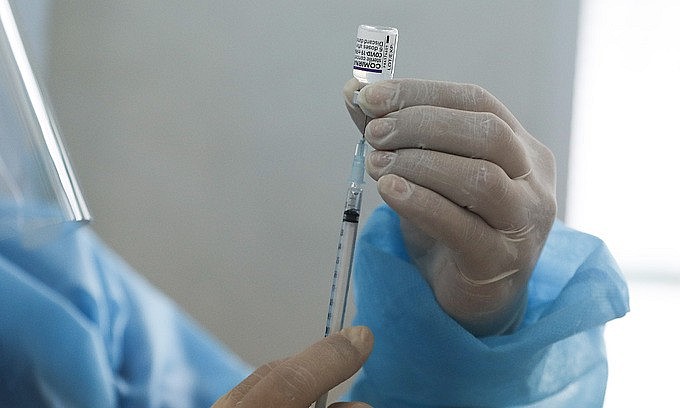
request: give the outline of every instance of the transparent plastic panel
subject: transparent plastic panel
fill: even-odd
[[[90,220],[90,215],[72,170],[52,116],[47,106],[32,70],[8,1],[0,0],[0,239],[20,237],[33,242],[46,239],[50,233],[65,227],[74,227]]]

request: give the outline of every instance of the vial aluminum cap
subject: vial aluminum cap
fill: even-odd
[[[382,26],[360,25],[358,29],[353,68],[353,76],[359,81],[365,84],[372,83],[393,78],[398,36],[398,30],[395,28]]]

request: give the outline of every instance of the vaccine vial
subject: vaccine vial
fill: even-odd
[[[393,78],[398,36],[398,30],[395,28],[382,26],[360,25],[358,28],[353,68],[353,76],[359,81],[365,84]]]

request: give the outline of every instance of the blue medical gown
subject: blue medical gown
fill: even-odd
[[[351,391],[351,398],[367,401],[377,407],[524,406],[553,406],[585,407],[601,405],[606,381],[606,362],[602,337],[603,323],[627,312],[627,290],[612,259],[601,241],[556,224],[531,279],[529,306],[522,327],[511,335],[475,338],[439,309],[429,288],[410,262],[404,249],[396,214],[382,206],[370,217],[359,240],[354,284],[358,310],[355,323],[369,325],[375,334],[375,349]],[[251,372],[249,367],[212,337],[105,246],[89,228],[83,227],[32,249],[10,239],[0,241],[0,406],[134,407],[207,407]]]
[[[375,336],[374,350],[351,391],[351,398],[368,402],[377,407],[602,407],[607,377],[607,366],[603,336],[604,323],[628,312],[628,291],[617,266],[604,244],[597,238],[569,229],[558,221],[553,227],[529,283],[527,312],[519,329],[508,335],[476,338],[445,314],[438,305],[429,287],[408,258],[400,232],[398,216],[384,205],[375,212],[363,230],[361,245],[357,246],[355,285],[358,312],[354,324],[370,326]]]
[[[250,368],[212,338],[170,300],[133,271],[124,261],[106,247],[88,227],[62,234],[58,239],[31,249],[13,240],[0,241],[0,406],[15,407],[208,407],[222,394],[242,380]]]

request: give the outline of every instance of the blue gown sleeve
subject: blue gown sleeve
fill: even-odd
[[[101,242],[90,229],[83,227],[48,243],[31,249],[10,238],[0,241],[0,406],[23,407],[207,407],[247,376],[251,369],[205,332],[171,301],[134,272]]]
[[[603,339],[604,323],[628,312],[628,295],[626,286],[615,263],[604,244],[597,238],[569,229],[557,221],[554,225],[529,283],[528,305],[522,325],[514,332],[507,335],[476,338],[460,326],[439,307],[428,285],[410,261],[401,236],[398,216],[385,205],[377,209],[364,227],[357,248],[354,279],[354,286],[357,309],[354,324],[370,326],[375,336],[375,348],[349,393],[349,399],[366,401],[376,408],[421,407],[602,407],[607,377],[607,364]]]

